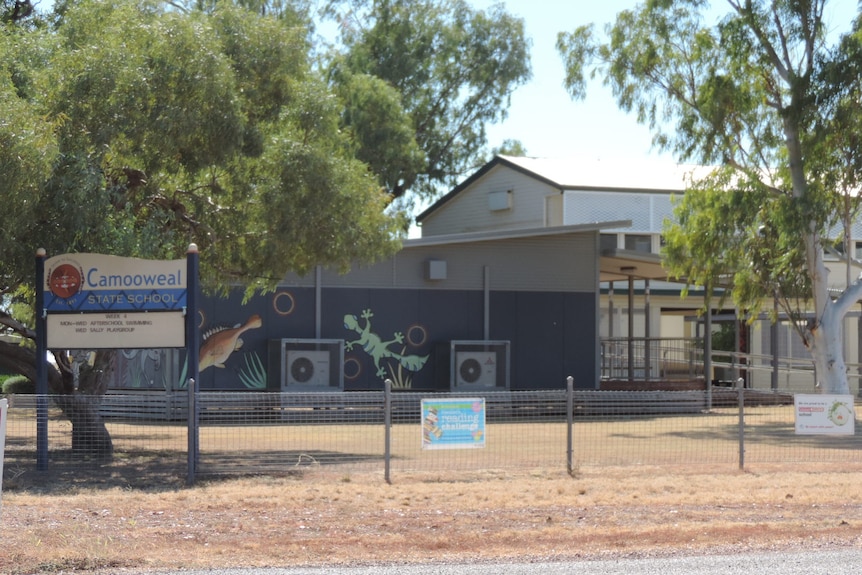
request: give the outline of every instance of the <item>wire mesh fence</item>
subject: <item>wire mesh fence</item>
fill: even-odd
[[[98,398],[98,416],[110,438],[113,453],[89,454],[76,447],[74,426],[54,398],[48,398],[47,469],[38,467],[37,413],[35,396],[10,396],[4,476],[5,481],[42,478],[83,482],[120,478],[126,482],[155,481],[177,482],[187,478],[190,467],[197,476],[294,472],[309,469],[339,473],[370,472],[392,474],[420,471],[454,474],[463,471],[557,469],[563,472],[588,466],[717,465],[732,468],[767,463],[812,463],[849,464],[862,462],[861,435],[796,435],[793,396],[743,390],[710,397],[702,391],[670,392],[557,391],[486,393],[481,398],[484,418],[480,444],[429,450],[423,399],[461,396],[397,392],[387,398],[384,392],[315,393],[200,392],[192,411],[186,394],[112,394]],[[189,423],[197,413],[197,432]]]

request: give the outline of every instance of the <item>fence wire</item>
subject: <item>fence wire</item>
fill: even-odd
[[[695,465],[726,465],[730,470],[741,465],[803,463],[862,464],[861,435],[796,435],[793,395],[744,391],[742,419],[736,391],[709,396],[703,392],[615,392],[575,390],[571,398],[563,391],[486,393],[483,448],[424,450],[420,405],[425,395],[415,392],[392,393],[388,434],[384,392],[314,393],[201,392],[198,396],[198,452],[189,458],[189,403],[187,394],[112,394],[92,399],[114,449],[111,455],[88,455],[77,447],[89,443],[75,436],[68,414],[49,396],[47,469],[37,469],[36,396],[10,396],[3,484],[42,477],[86,483],[116,478],[131,483],[184,480],[191,460],[197,475],[285,473],[312,468],[337,473],[426,471],[449,474],[466,471],[553,469],[564,471],[586,466]]]

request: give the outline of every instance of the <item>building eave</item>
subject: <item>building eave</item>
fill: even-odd
[[[403,240],[403,248],[459,244],[550,236],[582,233],[599,232],[603,230],[624,227],[630,227],[632,223],[629,219],[613,221],[539,228],[525,228],[440,235]]]

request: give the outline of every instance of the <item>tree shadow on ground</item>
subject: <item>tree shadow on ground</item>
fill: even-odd
[[[84,458],[68,450],[52,450],[49,454],[47,470],[38,470],[35,452],[31,449],[12,449],[6,450],[3,483],[4,492],[19,490],[44,494],[67,494],[82,490],[119,488],[152,492],[172,491],[185,487],[189,478],[187,452],[179,450],[145,450],[117,451],[111,459]],[[382,468],[383,455],[372,455],[316,450],[273,450],[242,453],[223,451],[208,452],[201,455],[195,470],[195,478],[210,481],[256,475],[297,475],[322,467],[343,466],[347,469],[379,463],[378,467]]]

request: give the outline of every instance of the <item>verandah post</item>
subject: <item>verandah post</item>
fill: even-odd
[[[739,414],[738,430],[739,454],[739,469],[744,471],[745,459],[744,432],[744,379],[740,377],[737,380],[738,404]]]

